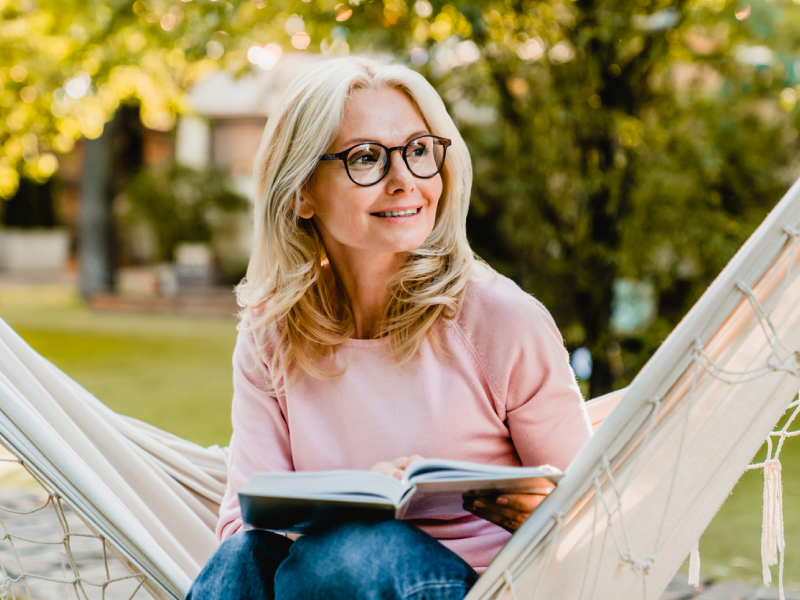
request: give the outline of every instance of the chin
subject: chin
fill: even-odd
[[[430,234],[430,232],[426,235],[408,239],[399,240],[392,242],[387,242],[384,251],[396,253],[410,252],[415,250],[424,244]]]

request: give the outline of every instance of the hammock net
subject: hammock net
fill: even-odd
[[[693,548],[689,578],[698,580],[697,540],[746,468],[762,468],[765,476],[762,553],[765,583],[770,582],[774,563],[781,578],[784,545],[779,457],[800,407],[795,399],[800,381],[800,191],[800,182],[796,183],[637,376],[628,389],[587,403],[596,433],[571,464],[562,482],[512,537],[468,595],[468,600],[495,598],[557,598],[582,599],[657,598]],[[0,598],[181,598],[217,544],[213,531],[226,480],[226,451],[217,447],[203,448],[138,421],[114,413],[32,349],[0,319],[0,441],[8,453],[0,456],[0,467],[18,470],[33,482],[35,490],[6,504],[0,492]],[[766,438],[769,447],[766,461],[749,465]],[[771,431],[788,408],[793,411],[779,431]],[[37,546],[52,550],[45,559]],[[36,528],[22,523],[33,518]]]
[[[71,509],[61,496],[40,479],[24,462],[2,447],[0,451],[0,479],[5,485],[0,492],[0,590],[0,598],[7,599],[27,598],[100,598],[112,600],[151,598],[142,588],[147,577],[137,569],[126,568],[114,555],[115,549],[85,521]]]

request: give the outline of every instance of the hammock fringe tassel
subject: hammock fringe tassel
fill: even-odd
[[[688,584],[693,586],[698,589],[700,585],[700,564],[699,543],[699,539],[692,548],[690,555],[689,563]]]
[[[782,497],[781,464],[778,459],[770,459],[764,462],[764,483],[762,536],[761,553],[764,585],[769,585],[773,579],[769,567],[778,563],[778,552],[780,552],[779,587],[781,600],[784,598],[783,589],[783,563],[785,543],[784,536]]]

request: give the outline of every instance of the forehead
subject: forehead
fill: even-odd
[[[385,87],[374,90],[367,89],[355,90],[346,104],[341,128],[334,145],[338,146],[354,139],[363,139],[375,141],[388,145],[398,145],[406,142],[408,137],[415,132],[427,129],[424,119],[416,106],[407,94],[396,88]]]

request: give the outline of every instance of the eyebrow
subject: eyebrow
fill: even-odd
[[[342,144],[342,150],[349,148],[360,143],[379,143],[375,139],[363,138],[353,138]],[[423,135],[430,135],[430,132],[426,130],[419,130],[409,135],[406,139],[406,143],[416,137]]]

